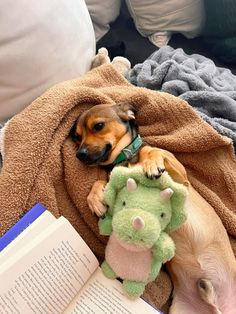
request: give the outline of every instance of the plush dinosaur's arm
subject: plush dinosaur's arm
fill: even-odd
[[[102,219],[100,218],[98,223],[99,229],[101,235],[105,235],[109,236],[112,232],[112,217],[107,213],[105,217],[105,218]]]
[[[163,232],[162,232],[158,240],[157,241],[154,245],[152,249],[153,258],[163,263],[167,262],[169,260],[174,256],[175,252],[175,245],[172,239],[167,233]]]

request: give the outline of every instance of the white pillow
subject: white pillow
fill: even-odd
[[[110,28],[109,23],[113,22],[118,16],[120,12],[121,0],[85,0],[92,20],[96,36],[96,41],[98,41],[102,37],[108,32]]]
[[[131,15],[133,18],[137,29],[143,36],[148,37],[155,44],[159,47],[166,44],[170,38],[173,32],[177,32],[181,33],[187,37],[192,38],[200,34],[201,29],[203,26],[205,17],[204,12],[204,5],[203,0],[152,0],[141,1],[139,0],[126,0],[127,5]]]
[[[90,69],[91,60],[95,54],[95,37],[91,20],[84,0],[42,0],[38,1],[20,0],[1,0],[0,23],[0,122],[9,118],[29,104],[37,97],[54,84],[64,80],[75,78],[83,74]]]

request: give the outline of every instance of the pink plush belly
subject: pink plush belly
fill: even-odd
[[[135,250],[135,247],[129,246],[123,247],[119,241],[113,233],[109,239],[106,249],[105,256],[107,262],[119,278],[137,281],[142,281],[144,282],[148,280],[149,275],[151,271],[151,262],[152,258],[150,249],[145,249],[141,251]]]

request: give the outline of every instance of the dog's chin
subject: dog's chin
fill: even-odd
[[[100,153],[101,154],[92,155],[94,156],[89,156],[85,162],[83,162],[90,166],[94,166],[99,165],[103,163],[108,161],[110,154],[112,150],[112,145],[110,144],[106,144],[104,148]]]

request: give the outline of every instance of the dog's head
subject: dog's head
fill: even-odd
[[[79,160],[89,165],[107,165],[112,164],[123,148],[130,144],[136,134],[137,126],[135,122],[135,110],[130,104],[124,103],[112,105],[97,105],[81,114],[74,126],[71,133],[73,140],[79,145],[76,155]]]

